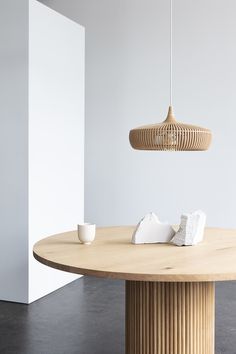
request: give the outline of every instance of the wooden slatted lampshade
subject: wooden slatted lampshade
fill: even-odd
[[[151,125],[142,126],[131,130],[129,136],[130,143],[133,148],[139,150],[148,150],[171,151],[204,151],[209,148],[212,138],[211,130],[197,126],[185,124],[177,121],[173,113],[172,105],[171,107],[170,105],[167,117],[164,122]]]
[[[130,145],[135,149],[140,150],[175,151],[204,151],[208,149],[212,139],[212,134],[210,130],[198,126],[185,124],[177,121],[174,116],[172,108],[172,18],[173,0],[170,0],[170,101],[168,114],[166,119],[161,123],[150,125],[142,126],[131,130],[129,134]]]

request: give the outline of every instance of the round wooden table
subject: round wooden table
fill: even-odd
[[[122,279],[126,281],[126,354],[214,354],[214,344],[215,281],[221,281],[236,280],[236,230],[210,228],[205,230],[204,242],[193,247],[178,247],[168,244],[156,244],[134,245],[130,243],[134,227],[109,227],[97,229],[95,241],[90,245],[79,244],[76,231],[69,232],[49,237],[38,242],[34,247],[34,257],[40,262],[51,267],[61,270],[74,273],[116,279]]]

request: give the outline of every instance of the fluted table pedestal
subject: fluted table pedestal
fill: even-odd
[[[213,282],[180,282],[182,283],[166,282],[126,281],[126,354],[214,354],[214,336],[215,288]]]

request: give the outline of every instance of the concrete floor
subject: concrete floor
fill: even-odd
[[[124,354],[124,282],[84,277],[28,306],[14,303],[0,302],[0,354]],[[236,354],[236,282],[217,283],[216,310],[216,354]]]

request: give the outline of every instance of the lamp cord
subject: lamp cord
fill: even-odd
[[[173,2],[174,1],[170,0],[170,106],[172,106],[172,80],[173,70],[172,66],[173,48],[172,49],[173,45]]]

